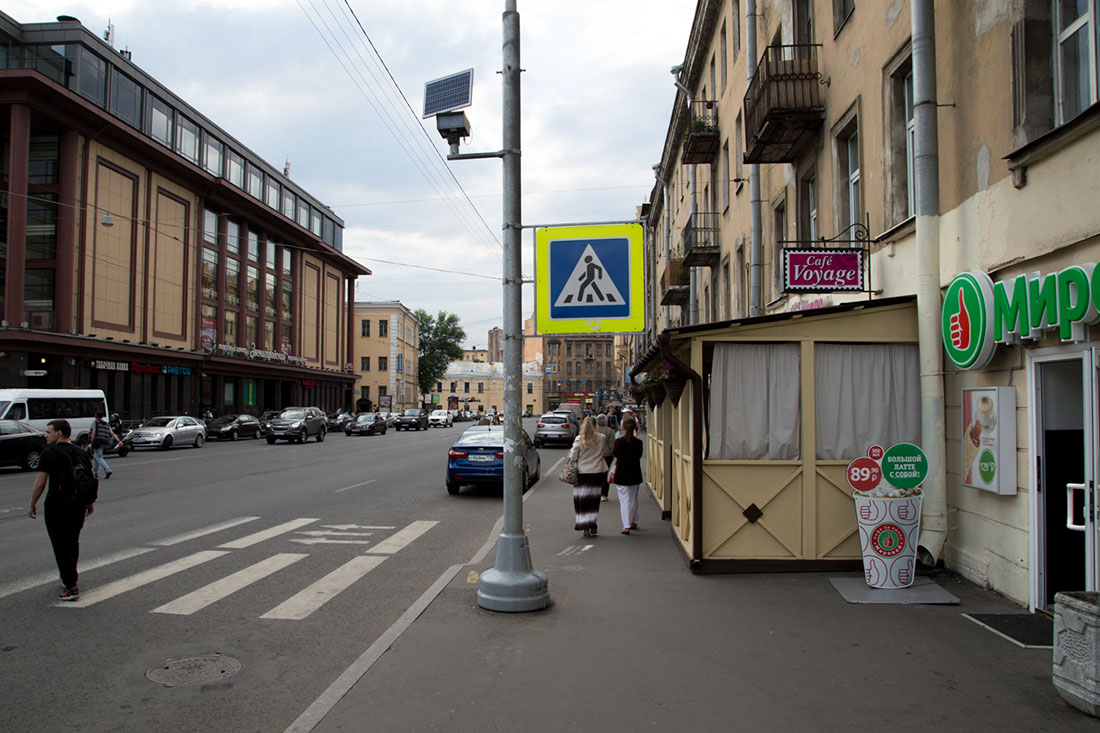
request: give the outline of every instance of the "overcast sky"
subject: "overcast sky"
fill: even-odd
[[[345,221],[344,252],[367,265],[375,274],[358,279],[357,300],[399,300],[410,309],[456,312],[468,334],[467,345],[486,346],[488,329],[502,324],[501,167],[499,159],[442,163],[447,150],[431,119],[421,120],[424,82],[473,67],[473,104],[466,112],[474,129],[462,152],[501,149],[501,57],[503,0],[174,0],[6,1],[2,10],[20,23],[52,21],[61,13],[77,17],[88,30],[102,34],[110,21],[115,27],[115,47],[132,51],[132,61],[278,169],[289,159],[292,179],[329,206]],[[682,61],[696,0],[518,0],[521,23],[523,224],[630,220],[654,184],[652,166],[660,157],[675,91],[669,69]],[[533,276],[533,233],[524,233],[524,275]],[[524,318],[533,310],[533,287],[524,287]],[[442,272],[388,263],[441,267]],[[408,102],[394,90],[391,74]]]

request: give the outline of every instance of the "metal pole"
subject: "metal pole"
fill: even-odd
[[[521,417],[522,383],[522,333],[521,268],[522,260],[520,82],[520,23],[515,0],[506,0],[503,18],[503,121],[504,315],[504,364],[505,384],[503,528],[498,540],[495,566],[481,574],[477,595],[479,607],[495,611],[520,612],[544,609],[548,603],[548,587],[546,575],[531,569],[529,546],[523,530],[522,503],[523,483],[523,446]]]
[[[763,283],[762,200],[760,186],[759,166],[751,163],[748,167],[749,176],[751,237],[750,252],[750,316],[755,317],[764,315],[763,300]],[[757,54],[757,0],[747,0],[745,7],[746,47],[746,62],[749,86],[751,86],[758,61]]]

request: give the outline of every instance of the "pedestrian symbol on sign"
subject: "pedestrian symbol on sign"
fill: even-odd
[[[554,303],[555,308],[560,307],[598,305],[617,305],[623,302],[622,296],[593,247],[589,244],[584,251]]]

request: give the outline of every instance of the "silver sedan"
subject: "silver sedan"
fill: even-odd
[[[201,448],[206,438],[206,429],[202,422],[189,416],[163,416],[152,418],[128,433],[123,441],[132,448],[150,447],[166,450],[174,446],[190,446]]]

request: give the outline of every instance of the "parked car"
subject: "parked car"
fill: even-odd
[[[449,449],[446,473],[446,486],[450,495],[458,494],[463,484],[491,484],[502,485],[504,469],[504,427],[497,425],[484,426],[473,426],[465,430]],[[524,431],[521,451],[523,458],[523,490],[529,488],[539,479],[541,472],[541,459],[528,433]]]
[[[245,414],[238,415],[228,414],[214,419],[207,427],[207,433],[208,437],[220,440],[226,439],[235,441],[242,437],[258,439],[263,431],[259,419],[251,415]]]
[[[453,417],[449,411],[441,409],[439,410],[434,410],[429,416],[429,427],[453,427]]]
[[[206,438],[206,428],[200,419],[188,416],[158,416],[145,421],[127,434],[122,443],[130,448],[152,447],[166,450],[177,445],[201,448]]]
[[[536,446],[540,447],[548,443],[563,443],[572,444],[577,433],[570,415],[557,413],[548,413],[539,418],[534,430],[534,442]]]
[[[396,419],[395,428],[398,430],[408,430],[412,429],[421,430],[427,430],[429,426],[428,415],[423,409],[417,408],[410,408],[404,410]]]
[[[344,430],[345,425],[356,418],[351,413],[346,411],[337,411],[327,415],[326,428],[328,432],[335,432]]]
[[[285,409],[275,418],[271,422],[265,433],[268,444],[273,444],[281,438],[291,442],[305,443],[310,437],[315,437],[318,442],[322,442],[325,438],[326,432],[326,415],[317,407],[291,407]]]
[[[13,420],[0,420],[0,465],[17,465],[28,471],[37,469],[41,456],[47,445],[44,432],[28,424]]]
[[[381,417],[379,413],[360,413],[354,420],[346,423],[344,427],[344,431],[347,436],[356,435],[362,435],[385,434],[387,427],[385,420]]]

